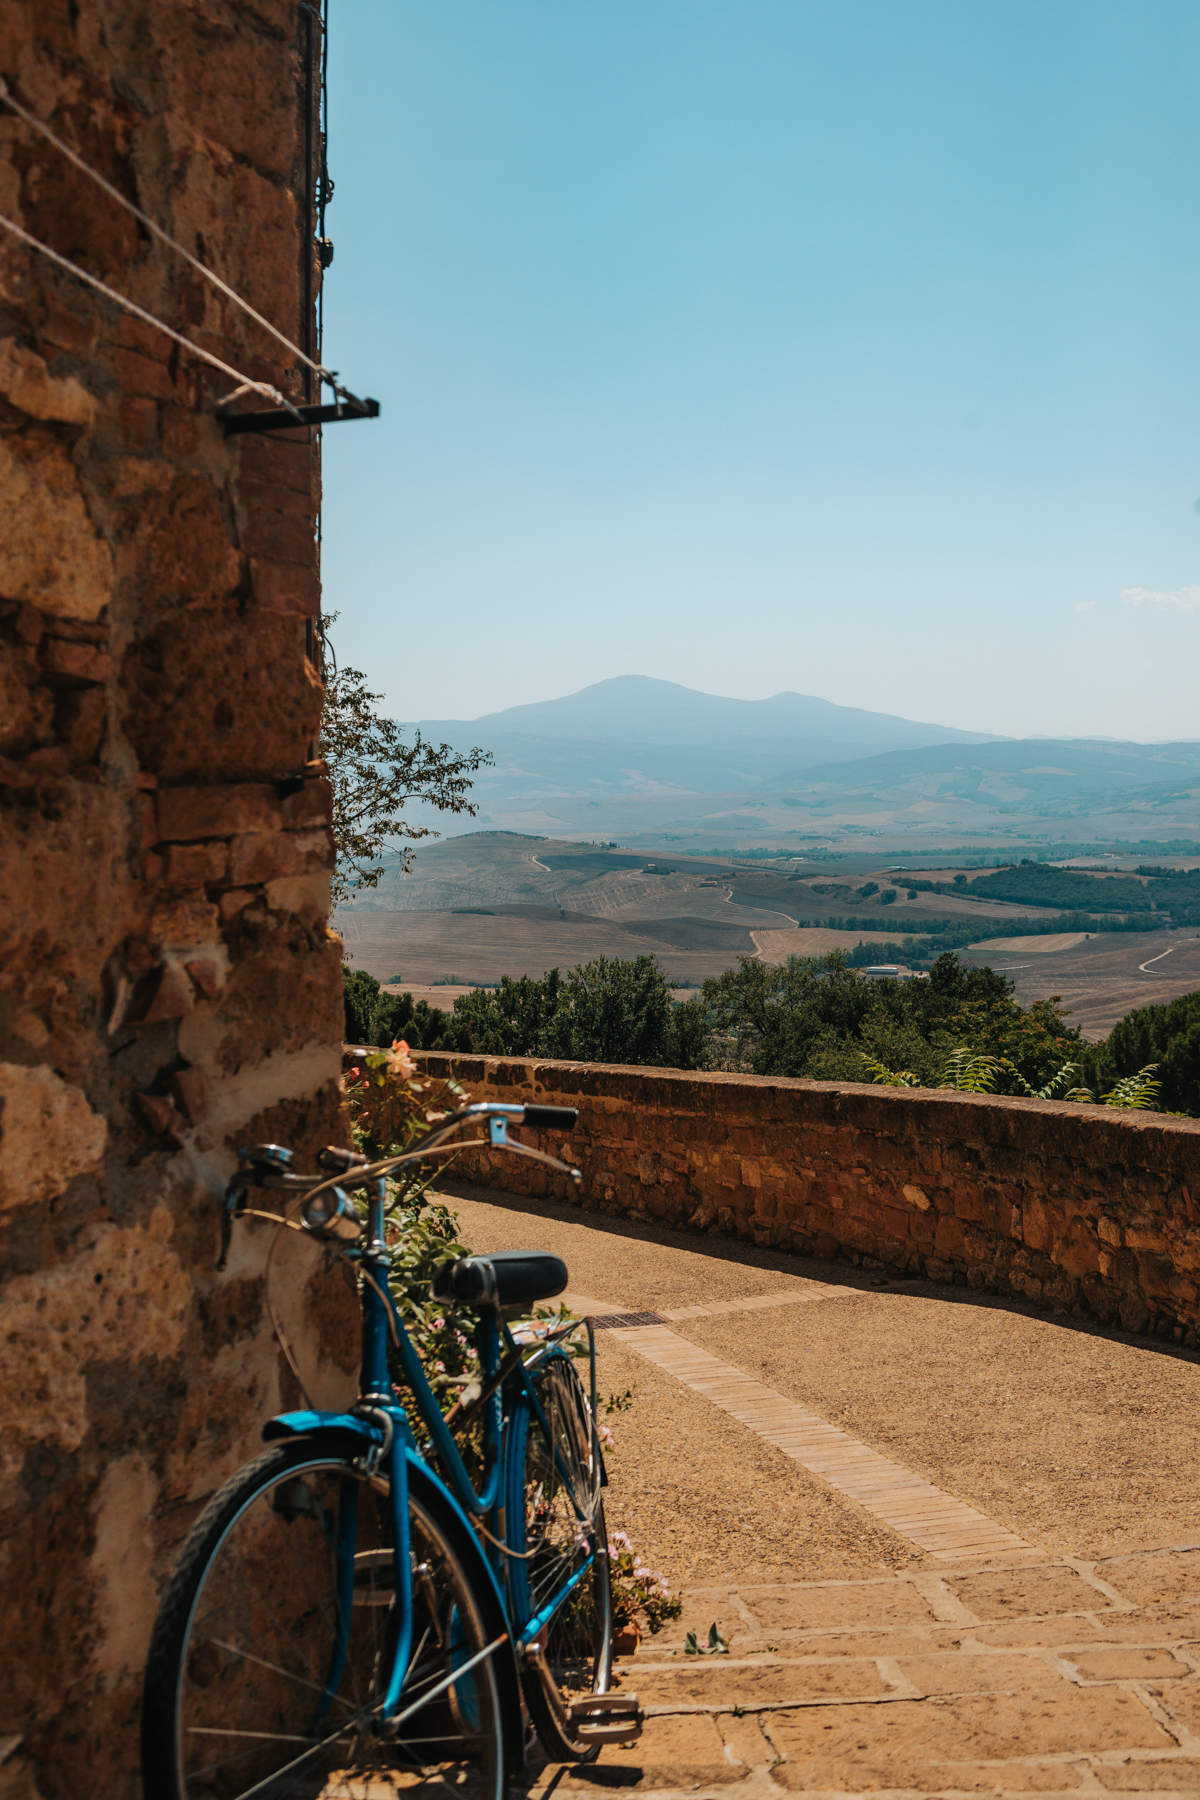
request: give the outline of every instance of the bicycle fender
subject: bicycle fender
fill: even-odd
[[[509,1641],[493,1657],[505,1729],[508,1766],[515,1776],[524,1768],[521,1689],[511,1628],[497,1580],[477,1538],[456,1498],[421,1459],[411,1450],[407,1453],[410,1490],[433,1512],[452,1539],[455,1552],[470,1574],[489,1640],[504,1634]]]
[[[264,1425],[261,1435],[264,1442],[319,1435],[330,1439],[340,1453],[361,1454],[364,1449],[380,1446],[383,1442],[383,1431],[368,1420],[352,1414],[327,1411],[303,1410],[275,1416]]]

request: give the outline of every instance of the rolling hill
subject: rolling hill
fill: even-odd
[[[761,701],[736,700],[697,692],[674,683],[636,675],[602,681],[565,698],[519,706],[471,720],[431,719],[417,722],[425,737],[462,747],[475,742],[493,751],[497,766],[476,781],[480,797],[512,798],[519,795],[645,791],[660,788],[689,793],[749,792],[787,769],[833,763],[928,745],[985,743],[989,736],[834,704],[818,698],[785,692]]]

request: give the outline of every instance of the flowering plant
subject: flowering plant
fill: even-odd
[[[614,1623],[618,1628],[634,1623],[640,1613],[651,1635],[659,1632],[666,1621],[680,1617],[683,1600],[671,1595],[665,1574],[661,1571],[651,1571],[634,1549],[627,1533],[619,1530],[610,1534],[608,1547]]]
[[[407,1041],[398,1038],[390,1047],[364,1051],[359,1062],[347,1072],[344,1087],[354,1131],[355,1147],[375,1158],[401,1154],[434,1124],[469,1098],[452,1076],[438,1082],[419,1080]]]
[[[430,1286],[440,1263],[470,1254],[469,1248],[458,1240],[458,1219],[442,1202],[430,1204],[425,1197],[435,1172],[422,1173],[417,1165],[388,1177],[384,1234],[392,1257],[388,1285],[443,1412],[448,1411],[477,1372],[478,1358],[458,1319],[430,1296]],[[375,1160],[402,1153],[449,1112],[467,1103],[468,1095],[452,1077],[436,1082],[420,1080],[407,1043],[397,1039],[390,1047],[367,1051],[346,1076],[345,1091],[352,1123],[355,1148]],[[392,1374],[403,1391],[403,1381],[397,1365]]]

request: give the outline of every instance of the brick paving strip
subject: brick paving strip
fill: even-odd
[[[952,1562],[1018,1554],[1039,1555],[1034,1548],[974,1508],[948,1494],[820,1417],[669,1330],[663,1322],[855,1294],[855,1288],[823,1288],[816,1283],[808,1290],[642,1314],[622,1312],[605,1303],[573,1293],[568,1297],[573,1309],[591,1314],[595,1327],[612,1330],[614,1336],[733,1417],[904,1536],[937,1561]]]

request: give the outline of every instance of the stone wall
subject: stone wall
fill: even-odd
[[[810,1257],[834,1258],[1023,1297],[1058,1312],[1073,1312],[1194,1346],[1200,1326],[1200,1122],[1166,1116],[1036,1101],[808,1081],[573,1064],[460,1058],[426,1052],[415,1060],[431,1073],[452,1069],[474,1100],[529,1100],[578,1107],[581,1119],[572,1137],[518,1130],[514,1136],[582,1168],[582,1191],[532,1161],[483,1148],[455,1163],[456,1173],[515,1193],[552,1194],[592,1210],[736,1238]]]
[[[19,1736],[0,1769],[4,1795],[135,1795],[140,1671],[157,1596],[179,1539],[217,1482],[255,1448],[261,1418],[296,1394],[263,1312],[263,1240],[247,1227],[217,1275],[219,1195],[239,1143],[274,1137],[310,1151],[339,1132],[340,948],[325,926],[331,854],[329,785],[311,755],[322,690],[308,651],[319,592],[314,522],[319,499],[318,447],[306,433],[227,437],[212,408],[231,383],[0,231],[0,1321],[4,1432],[0,1444],[0,1741]],[[292,1],[8,0],[0,26],[0,69],[16,97],[295,341],[311,319],[308,122],[313,13]],[[227,362],[302,397],[306,382],[291,358],[11,113],[0,107],[0,212]],[[306,1352],[305,1384],[326,1402],[353,1389],[346,1289],[309,1248],[280,1269],[279,1304]]]

